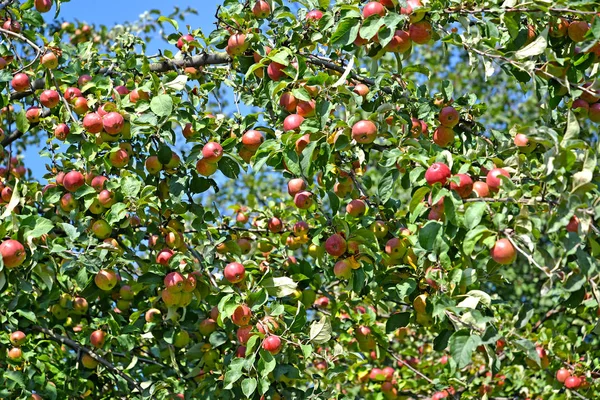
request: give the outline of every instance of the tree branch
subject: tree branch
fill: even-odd
[[[96,361],[103,365],[111,371],[117,374],[127,381],[131,389],[136,389],[141,395],[143,391],[142,387],[133,379],[122,371],[117,368],[111,363],[105,359],[79,343],[66,337],[57,334],[46,328],[39,326],[32,326],[33,330],[46,334],[50,339],[68,346],[75,350],[83,352],[87,354]]]

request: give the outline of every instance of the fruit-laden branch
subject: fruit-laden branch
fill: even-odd
[[[96,361],[103,365],[111,371],[117,374],[127,381],[131,389],[136,389],[141,395],[144,391],[139,384],[129,376],[117,368],[111,363],[102,357],[75,341],[63,336],[57,334],[46,328],[39,326],[32,326],[33,330],[46,334],[50,339],[68,346],[75,350],[86,353],[87,354]]]
[[[543,197],[531,198],[526,198],[516,199],[511,197],[497,198],[484,197],[480,198],[471,198],[462,200],[465,202],[479,202],[502,203],[512,203],[529,204],[529,205],[537,203],[541,203],[552,204],[554,205],[559,204],[556,201],[542,198]]]
[[[594,15],[598,13],[595,11],[588,11],[576,10],[565,8],[550,8],[544,9],[522,8],[517,7],[509,8],[494,8],[470,9],[459,7],[454,8],[448,8],[443,11],[449,14],[455,13],[462,14],[477,14],[482,13],[495,14],[513,12],[529,13],[548,12],[564,15],[565,13],[583,15]]]
[[[8,146],[9,145],[13,142],[17,140],[25,134],[27,132],[16,131],[11,134],[5,137],[0,144],[4,147]],[[49,111],[51,110],[47,109],[42,111],[40,114],[40,118],[43,118],[49,116],[51,112]]]

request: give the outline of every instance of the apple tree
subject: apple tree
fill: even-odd
[[[110,27],[61,20],[60,8],[67,0],[1,0],[0,5],[0,121],[0,397],[8,399],[238,399],[597,399],[600,395],[600,256],[599,229],[600,17],[597,0],[500,1],[488,0],[222,0],[214,13],[215,29],[208,33],[185,23],[196,10],[152,11],[127,24]],[[45,171],[32,170],[32,149],[38,149]],[[158,32],[162,50],[156,55],[146,49]]]

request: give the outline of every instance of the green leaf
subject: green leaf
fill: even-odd
[[[245,358],[235,358],[231,363],[226,373],[225,374],[223,383],[224,389],[231,389],[234,383],[238,381],[243,375],[243,368],[245,364]]]
[[[476,244],[484,235],[488,233],[493,233],[484,226],[478,226],[467,233],[463,242],[463,249],[466,256],[471,255],[474,249]]]
[[[401,328],[407,326],[410,320],[411,312],[402,312],[400,313],[396,313],[391,315],[388,319],[386,323],[386,333],[390,333],[395,331],[396,329]]]
[[[302,352],[305,358],[308,359],[309,359],[312,353],[313,349],[314,348],[310,345],[306,344],[307,345],[301,345]]]
[[[115,203],[110,209],[105,218],[110,225],[114,225],[123,219],[127,216],[127,205],[123,203]]]
[[[417,207],[422,201],[425,197],[430,191],[430,188],[426,187],[422,187],[415,191],[413,195],[409,204],[409,212],[413,213]]]
[[[260,360],[259,358],[257,369],[261,376],[264,377],[268,376],[275,368],[277,364],[272,354],[264,350],[260,350]]]
[[[5,371],[4,370],[3,375],[6,379],[13,381],[19,385],[20,387],[25,388],[25,381],[22,373],[21,372],[13,371]]]
[[[241,382],[242,391],[247,398],[251,398],[252,394],[253,394],[257,387],[257,380],[254,378],[246,378]]]
[[[360,18],[343,18],[338,22],[337,27],[335,31],[332,35],[330,40],[332,45],[337,46],[345,46],[354,42],[357,38],[360,26]]]
[[[173,154],[172,150],[169,146],[165,145],[162,145],[159,149],[157,155],[157,156],[159,160],[162,164],[166,164],[169,163],[172,158]]]
[[[410,278],[405,281],[396,285],[396,294],[398,299],[402,300],[407,296],[408,296],[413,293],[417,286],[417,283],[415,279],[411,278]]]
[[[157,22],[169,22],[175,29],[177,31],[179,30],[179,26],[176,20],[169,18],[165,16],[160,16],[157,20]]]
[[[236,179],[240,172],[240,167],[236,161],[229,157],[222,157],[218,164],[219,170],[227,177],[231,179]]]
[[[54,226],[52,221],[46,218],[42,217],[32,217],[34,216],[26,218],[22,224],[27,226],[24,236],[27,240],[41,237],[41,236],[50,232]],[[33,223],[33,227],[29,228],[31,226],[28,222]]]
[[[569,141],[570,141],[579,137],[580,130],[580,126],[576,116],[570,109],[568,112],[567,123],[565,133],[562,140],[560,144],[563,148],[567,148]]]
[[[519,50],[515,54],[515,59],[521,59],[534,56],[541,54],[546,50],[548,42],[547,40],[548,30],[548,25],[537,37],[533,42]]]
[[[125,176],[121,181],[121,185],[122,191],[125,196],[129,198],[136,198],[139,193],[141,189],[142,182],[134,177],[130,176]]]
[[[30,127],[30,124],[26,117],[26,112],[24,108],[22,108],[21,111],[16,114],[16,126],[17,130],[24,133],[28,131]]]
[[[153,113],[160,117],[170,116],[173,110],[173,101],[170,95],[160,95],[155,97],[151,101],[150,106]]]
[[[517,348],[525,352],[525,354],[528,358],[532,360],[541,368],[541,361],[539,356],[536,350],[535,344],[531,341],[527,339],[520,339],[513,342]]]
[[[435,242],[440,234],[441,234],[443,225],[439,222],[435,221],[428,221],[423,228],[419,230],[419,242],[421,246],[424,249],[429,251],[433,250]]]
[[[223,331],[215,331],[210,335],[209,340],[210,344],[215,348],[216,348],[227,342],[228,338],[226,333]]]
[[[375,36],[384,23],[384,19],[377,15],[373,15],[366,19],[363,23],[359,31],[362,38],[366,40],[369,40]]]
[[[321,344],[329,341],[331,338],[332,327],[328,317],[324,314],[319,321],[315,321],[311,324],[309,338],[310,341],[316,344]]]
[[[480,223],[482,219],[484,213],[487,208],[486,202],[475,202],[469,204],[466,210],[464,217],[464,224],[466,228],[470,230],[476,228]]]
[[[460,370],[471,363],[472,354],[481,341],[480,337],[476,335],[470,335],[470,332],[466,329],[461,329],[463,330],[456,331],[450,338],[448,343],[450,352],[452,357],[456,362]]]
[[[283,297],[288,296],[295,292],[297,285],[291,278],[287,277],[270,277],[262,280],[262,285],[267,291],[271,296],[279,297]]]
[[[382,203],[386,203],[390,199],[394,192],[394,184],[397,180],[399,171],[396,168],[388,170],[381,179],[378,184],[378,195]]]

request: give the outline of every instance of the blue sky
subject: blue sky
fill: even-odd
[[[81,21],[90,24],[111,26],[125,22],[137,20],[141,14],[148,10],[155,9],[161,10],[164,16],[172,12],[175,6],[184,9],[190,7],[198,10],[198,15],[191,15],[179,26],[182,31],[187,30],[186,25],[190,25],[194,29],[199,27],[207,34],[215,29],[214,20],[215,11],[222,0],[94,0],[75,0],[61,4],[61,11],[58,18],[59,21]],[[25,153],[25,165],[30,168],[35,178],[43,181],[42,176],[46,171],[44,166],[49,160],[39,156],[39,148],[30,147]],[[170,48],[174,53],[178,50],[173,47],[159,39],[151,43],[148,49],[149,54],[160,48]],[[55,14],[55,9],[43,15],[46,21],[51,22]]]

